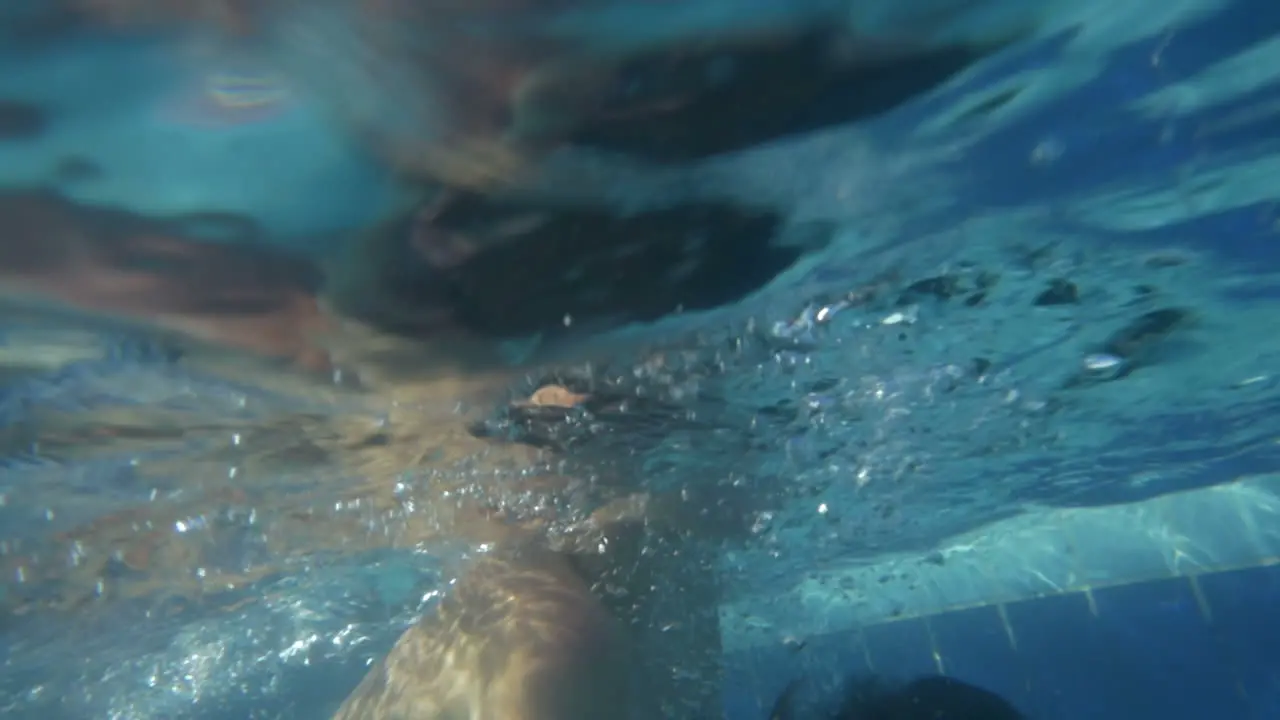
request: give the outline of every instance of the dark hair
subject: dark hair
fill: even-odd
[[[903,685],[894,684],[877,677],[856,678],[846,683],[834,706],[802,712],[797,701],[797,684],[793,683],[780,695],[769,720],[806,720],[810,718],[826,720],[1028,720],[1025,716],[1006,700],[993,692],[945,676],[924,676]]]

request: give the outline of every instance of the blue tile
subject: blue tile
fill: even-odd
[[[1011,644],[996,606],[952,612],[930,618],[929,622],[947,675],[995,692],[1020,707],[1027,707],[1029,702],[1028,683],[1018,654]]]
[[[785,652],[777,647],[763,647],[737,652],[725,659],[722,688],[725,714],[734,720],[765,717],[772,702],[795,674],[795,670],[789,666]]]
[[[1126,714],[1114,699],[1128,692],[1128,683],[1120,679],[1130,670],[1125,664],[1116,662],[1105,641],[1097,632],[1085,598],[1080,594],[1070,594],[1008,605],[1006,611],[1016,638],[1016,650],[1029,686],[1029,700],[1023,710],[1039,720],[1074,720],[1081,718],[1146,717],[1142,715]]]
[[[909,679],[917,676],[938,673],[927,628],[922,620],[913,619],[892,622],[869,627],[864,630],[864,637],[873,672],[890,679]]]
[[[843,631],[808,638],[803,650],[795,653],[796,662],[800,669],[806,676],[835,681],[842,680],[851,676],[863,676],[869,672],[862,634],[857,631]]]
[[[767,717],[769,705],[766,704],[765,693],[761,692],[753,682],[753,678],[744,674],[736,673],[726,673],[722,688],[724,716],[730,720],[751,720]]]
[[[1212,627],[1224,650],[1227,668],[1232,672],[1251,711],[1248,717],[1270,720],[1280,716],[1280,619],[1276,610],[1280,607],[1280,565],[1205,575],[1198,579],[1204,595],[1212,611]]]
[[[1111,588],[1095,592],[1098,613],[1097,626],[1114,655],[1133,666],[1130,676],[1135,682],[1131,695],[1142,717],[1244,717],[1246,708],[1236,686],[1236,678],[1229,665],[1225,647],[1201,612],[1191,583],[1186,577]]]
[[[1213,620],[1207,623],[1188,579],[1163,580],[1094,591],[1095,617],[1082,593],[1011,604],[1005,609],[1017,643],[1011,647],[996,608],[989,607],[870,627],[862,633],[876,673],[897,679],[936,672],[933,648],[942,655],[947,674],[1002,694],[1038,720],[1076,720],[1082,717],[1168,718],[1199,717],[1275,720],[1280,712],[1280,566],[1204,576],[1198,579]],[[734,720],[762,718],[777,693],[791,677],[829,678],[866,669],[858,633],[836,633],[814,638],[798,654],[779,647],[757,652],[754,670],[726,677],[726,706]]]

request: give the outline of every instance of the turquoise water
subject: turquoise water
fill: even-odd
[[[724,657],[725,681],[713,693],[732,718],[760,717],[791,675],[946,673],[999,690],[1036,718],[1266,718],[1277,706],[1277,662],[1264,610],[1274,596],[1280,527],[1276,458],[1276,158],[1280,11],[1261,1],[1088,2],[1028,15],[994,0],[943,15],[858,17],[863,29],[910,28],[938,46],[1031,27],[1012,44],[949,66],[932,85],[852,108],[845,94],[915,78],[876,68],[777,122],[794,130],[703,158],[601,152],[637,139],[610,126],[542,162],[506,204],[450,206],[448,258],[484,258],[474,273],[417,275],[401,257],[367,278],[357,249],[373,225],[410,207],[420,191],[363,140],[395,140],[438,119],[390,65],[374,84],[358,71],[372,62],[318,29],[319,46],[292,37],[230,47],[180,33],[61,29],[32,39],[27,8],[13,3],[0,69],[0,223],[4,236],[0,508],[1,695],[6,717],[325,717],[449,582],[466,552],[433,505],[475,497],[567,537],[617,487],[680,500],[677,523],[706,563],[720,647],[674,649]],[[726,3],[703,0],[636,32],[729,23]],[[571,412],[524,411],[518,401],[550,382],[591,397]],[[560,30],[598,21],[611,33],[638,8],[618,3],[561,18]],[[443,242],[410,221],[394,230],[415,243]],[[795,17],[831,12],[836,3],[794,4]],[[701,660],[672,670],[705,684]],[[680,604],[654,611],[658,636]]]

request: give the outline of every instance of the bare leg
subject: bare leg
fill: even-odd
[[[376,665],[338,710],[333,720],[443,720],[462,717],[480,720],[615,720],[627,716],[629,680],[628,651],[619,627],[565,557],[540,547],[499,550],[478,561],[454,588],[435,615],[428,616],[403,634],[386,658]]]

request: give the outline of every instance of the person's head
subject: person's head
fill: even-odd
[[[794,683],[786,689],[775,704],[769,720],[807,720],[811,717],[826,720],[1026,720],[1026,716],[1005,699],[990,691],[944,676],[925,676],[904,684],[893,684],[876,677],[855,678],[846,684],[835,704],[824,709],[804,711],[797,699],[797,691]]]

